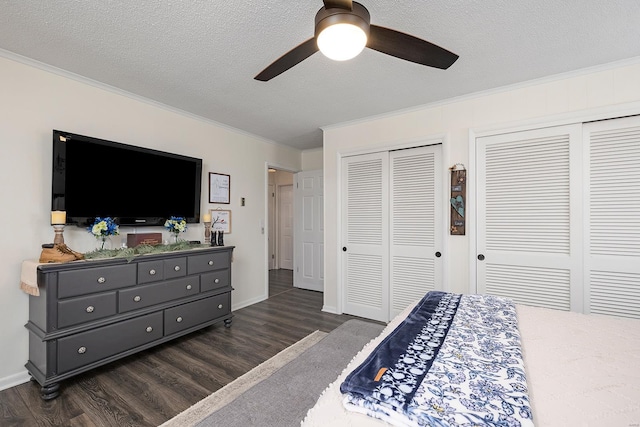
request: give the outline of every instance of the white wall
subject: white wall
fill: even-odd
[[[470,135],[475,131],[491,127],[506,128],[527,123],[542,123],[559,117],[589,115],[595,110],[631,110],[640,115],[640,57],[632,60],[505,88],[498,90],[376,118],[324,128],[324,174],[325,196],[324,210],[325,238],[325,279],[324,310],[332,312],[340,311],[339,286],[341,276],[339,259],[342,255],[340,235],[340,190],[339,185],[340,157],[355,152],[426,139],[435,135],[445,135],[443,169],[447,175],[444,179],[448,181],[448,168],[457,162],[473,166],[474,161],[470,157]],[[468,292],[472,288],[470,267],[471,231],[465,236],[447,236],[445,257],[447,289],[456,292]]]
[[[311,149],[302,151],[302,170],[307,171],[318,170],[323,168],[323,148],[318,148],[316,149]]]
[[[21,262],[26,259],[38,258],[41,244],[54,240],[50,224],[52,147],[52,130],[57,129],[196,157],[203,158],[202,211],[218,206],[232,210],[232,233],[225,237],[225,244],[236,245],[232,270],[234,291],[232,297],[234,309],[265,299],[267,261],[265,235],[260,232],[260,223],[265,217],[265,163],[274,163],[291,170],[301,170],[301,152],[232,129],[183,114],[105,88],[43,70],[14,60],[0,57],[0,146],[4,163],[0,169],[3,231],[0,243],[0,327],[0,390],[27,379],[24,367],[28,357],[28,334],[24,326],[28,319],[28,296],[19,289]],[[231,174],[231,205],[209,205],[208,200],[208,172]],[[107,198],[112,190],[108,186],[109,173],[118,173],[118,159],[106,160],[95,163],[95,174],[87,177]],[[74,250],[85,251],[95,249],[95,241],[85,229],[67,226],[64,240]],[[204,228],[193,223],[183,237],[192,240],[204,240]],[[163,171],[159,171],[158,180],[169,178]],[[246,197],[246,207],[240,207],[240,197]],[[144,228],[140,231],[162,231],[168,236],[165,230]],[[122,228],[123,237],[134,229]]]

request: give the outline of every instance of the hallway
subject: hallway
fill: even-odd
[[[269,298],[291,290],[293,289],[293,270],[283,269],[273,269],[269,271]]]

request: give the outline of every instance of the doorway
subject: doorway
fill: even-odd
[[[293,186],[294,174],[288,171],[269,167],[268,172],[268,242],[269,297],[293,288],[293,231],[294,227],[293,208]]]

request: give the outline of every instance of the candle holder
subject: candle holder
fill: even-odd
[[[64,244],[64,240],[63,233],[65,225],[63,224],[52,224],[55,233],[54,240],[54,244]]]
[[[209,244],[211,240],[211,223],[210,221],[208,222],[204,222],[205,230],[205,244]]]

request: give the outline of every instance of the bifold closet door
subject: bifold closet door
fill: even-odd
[[[342,254],[343,312],[349,314],[380,321],[387,321],[389,317],[389,186],[389,177],[388,152],[370,154],[342,158]]]
[[[442,259],[441,255],[443,235],[442,182],[442,144],[390,152],[390,257],[390,319],[395,316],[430,290],[442,289]]]
[[[477,292],[513,298],[516,303],[566,310],[583,311],[582,264],[582,168],[581,125],[570,125],[477,138],[477,252],[476,254]]]
[[[588,148],[585,165],[586,180],[585,203],[586,220],[585,233],[585,312],[640,318],[640,116],[584,124],[584,145]]]
[[[442,184],[442,144],[342,158],[342,171],[343,301],[343,309],[345,313],[386,322],[430,290],[441,289],[442,258],[438,252],[442,250],[443,231]]]

